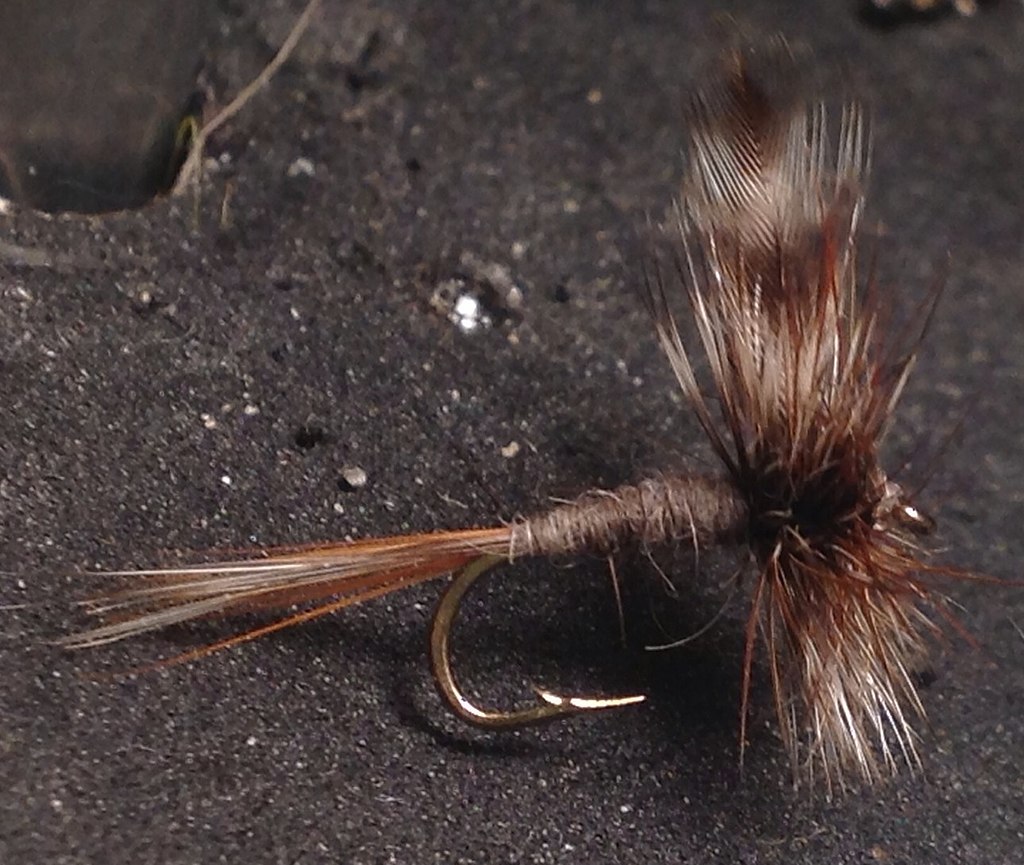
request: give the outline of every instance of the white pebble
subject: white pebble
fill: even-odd
[[[364,487],[369,479],[364,469],[358,466],[347,466],[342,469],[342,478],[349,487],[356,489]]]
[[[287,176],[293,178],[301,175],[309,177],[315,176],[315,167],[313,162],[306,157],[299,157],[293,161],[287,170]]]

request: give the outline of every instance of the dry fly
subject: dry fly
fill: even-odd
[[[916,538],[933,526],[879,464],[879,451],[936,297],[933,293],[912,333],[897,339],[884,325],[885,306],[872,280],[858,288],[855,238],[862,209],[868,139],[862,110],[852,103],[843,109],[837,134],[829,135],[824,106],[800,96],[799,76],[784,48],[765,52],[737,51],[725,59],[723,74],[692,101],[687,169],[680,199],[664,232],[674,252],[647,267],[642,289],[662,348],[723,469],[718,475],[668,474],[610,491],[589,491],[573,502],[496,527],[405,535],[268,552],[259,558],[158,570],[117,572],[129,585],[83,603],[102,623],[64,641],[68,647],[92,647],[204,617],[277,611],[281,619],[171,659],[188,660],[415,585],[454,573],[432,621],[430,645],[432,668],[441,692],[457,715],[479,726],[508,727],[636,702],[643,697],[588,699],[541,691],[536,705],[513,711],[484,710],[462,694],[451,669],[448,639],[464,593],[495,563],[683,541],[699,545],[739,545],[748,548],[754,574],[742,665],[741,752],[756,648],[765,651],[780,729],[799,777],[842,786],[853,776],[869,782],[918,762],[916,725],[925,715],[912,676],[945,611],[928,584],[949,570],[928,564]],[[687,295],[697,338],[685,345],[669,305],[673,293]]]

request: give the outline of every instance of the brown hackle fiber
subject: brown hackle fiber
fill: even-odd
[[[245,561],[120,573],[130,584],[84,604],[105,622],[64,642],[71,647],[95,646],[197,618],[300,607],[272,624],[178,656],[187,659],[466,568],[481,557],[562,556],[684,541],[706,546],[730,543],[749,546],[754,573],[746,630],[741,703],[741,750],[743,746],[756,647],[764,646],[780,729],[799,777],[841,787],[853,776],[871,782],[903,765],[918,764],[916,723],[925,714],[912,679],[944,603],[930,591],[930,577],[951,572],[927,563],[916,536],[930,524],[881,466],[880,449],[931,309],[920,310],[920,332],[901,344],[886,331],[884,294],[873,284],[857,284],[856,243],[868,159],[866,123],[856,104],[842,108],[836,141],[830,139],[825,108],[801,95],[801,75],[784,44],[763,51],[734,51],[717,82],[697,94],[690,113],[689,165],[678,206],[662,237],[672,251],[647,265],[643,292],[660,344],[724,471],[717,476],[665,475],[611,491],[592,491],[573,502],[493,528],[428,533],[276,551]],[[697,339],[684,343],[672,307],[675,295],[688,297]]]

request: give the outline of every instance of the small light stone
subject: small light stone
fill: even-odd
[[[512,440],[506,445],[500,448],[501,455],[506,459],[510,459],[516,456],[520,451],[520,446],[517,441]]]
[[[478,315],[479,311],[479,303],[477,299],[467,294],[462,294],[456,301],[454,307],[455,314],[461,317],[474,317]]]
[[[524,300],[524,295],[522,289],[516,285],[511,285],[508,290],[505,297],[506,306],[511,310],[518,310],[522,308]]]
[[[367,484],[368,478],[367,474],[364,469],[358,466],[347,466],[342,469],[341,475],[344,482],[350,489],[358,489],[363,487]]]
[[[482,326],[488,326],[491,322],[481,305],[479,300],[471,294],[463,293],[456,298],[452,309],[451,319],[459,328],[465,332],[473,331]]]
[[[287,176],[293,178],[301,175],[309,177],[315,176],[315,167],[313,162],[306,157],[299,157],[293,161],[287,170]]]

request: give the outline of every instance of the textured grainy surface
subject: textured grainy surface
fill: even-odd
[[[632,230],[649,213],[663,213],[680,172],[683,96],[720,46],[713,2],[329,4],[326,24],[259,102],[222,137],[231,165],[207,180],[196,223],[188,201],[101,219],[3,217],[3,241],[46,252],[51,266],[30,266],[4,251],[0,316],[0,435],[3,581],[0,613],[0,861],[15,863],[373,862],[1020,863],[1024,793],[1021,783],[1024,595],[978,583],[953,588],[979,651],[955,641],[937,651],[922,694],[933,724],[923,735],[925,773],[829,803],[792,792],[761,681],[746,771],[739,777],[735,736],[742,631],[734,612],[711,635],[675,653],[653,656],[617,647],[614,604],[600,562],[494,577],[470,602],[457,643],[462,673],[494,703],[524,696],[528,678],[568,687],[649,692],[642,708],[503,737],[477,734],[453,723],[438,705],[425,672],[423,632],[436,591],[430,587],[277,636],[195,665],[117,681],[89,679],[168,652],[185,634],[160,635],[92,654],[64,655],[39,641],[73,626],[65,601],[84,590],[69,568],[151,563],[171,551],[288,542],[479,522],[705,455],[630,289],[637,276]],[[935,446],[960,417],[968,422],[940,461],[927,500],[938,507],[946,560],[1002,577],[1018,577],[1024,507],[1020,409],[1024,396],[1024,155],[1024,24],[1018,3],[989,4],[979,16],[883,30],[865,25],[845,2],[748,4],[742,24],[753,34],[781,31],[815,49],[825,85],[847,81],[874,106],[876,143],[870,213],[882,278],[908,310],[944,272],[947,289],[893,435],[893,462]],[[461,273],[463,254],[507,267],[526,295],[522,310],[503,326],[465,335],[430,305],[436,286]],[[286,12],[279,6],[261,20],[228,20],[222,39],[245,70],[279,40]],[[717,570],[690,581],[682,556],[679,604],[662,617],[674,631],[696,627],[716,606]],[[659,594],[650,566],[624,563],[633,642],[653,634],[646,598]],[[345,466],[363,467],[369,483],[353,490],[338,484]],[[221,201],[231,185],[230,225],[218,228]],[[288,167],[304,155],[315,173],[289,176]],[[353,66],[372,31],[380,40]]]

